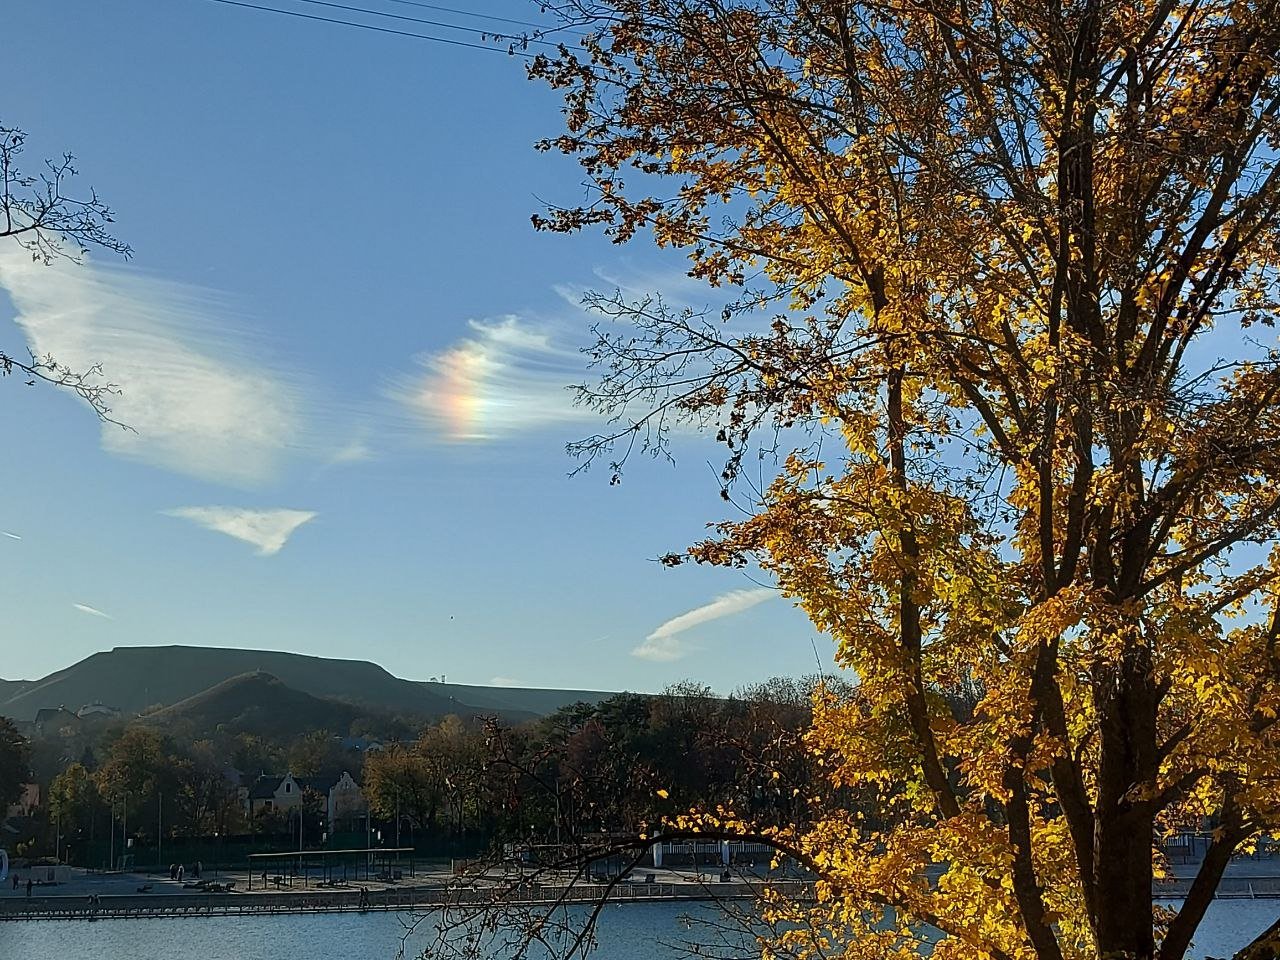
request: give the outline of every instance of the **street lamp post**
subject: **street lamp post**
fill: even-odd
[[[122,853],[121,860],[122,864],[127,861],[128,853],[127,812],[127,804],[128,794],[126,790],[124,796],[124,800],[122,804]]]
[[[305,802],[303,797],[300,795],[297,809],[298,819],[298,850],[299,854],[298,865],[298,872],[303,874],[303,819]]]

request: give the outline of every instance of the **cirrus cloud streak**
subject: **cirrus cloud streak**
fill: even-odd
[[[35,262],[18,246],[0,252],[0,283],[17,309],[16,321],[35,356],[47,356],[79,373],[101,366],[101,382],[118,385],[119,394],[111,398],[112,418],[131,429],[104,422],[100,441],[107,451],[195,477],[240,486],[254,486],[276,475],[286,449],[296,445],[301,429],[302,390],[287,375],[263,365],[243,336],[226,322],[227,305],[211,292],[117,267],[59,261],[49,265]]]
[[[719,619],[741,613],[763,602],[776,594],[773,588],[756,588],[730,591],[715,598],[710,602],[665,621],[649,634],[642,643],[631,651],[632,655],[639,658],[662,662],[668,662],[682,659],[689,651],[679,636],[694,628]]]

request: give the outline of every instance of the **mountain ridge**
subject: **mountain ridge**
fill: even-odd
[[[201,693],[224,681],[247,674],[267,673],[293,690],[319,698],[343,701],[389,713],[401,712],[440,716],[450,713],[496,713],[514,721],[547,714],[564,705],[582,700],[597,701],[612,694],[600,691],[481,686],[410,680],[397,677],[372,661],[334,658],[267,650],[173,645],[116,647],[100,652],[34,681],[3,681],[0,687],[0,714],[29,722],[39,709],[62,706],[73,711],[96,700],[132,715],[157,707],[168,707]]]

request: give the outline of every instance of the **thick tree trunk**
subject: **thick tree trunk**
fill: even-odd
[[[1155,954],[1152,900],[1152,818],[1131,807],[1115,816],[1099,816],[1095,848],[1095,871],[1099,904],[1097,938],[1100,957],[1110,960],[1147,960]]]
[[[1097,938],[1099,956],[1105,960],[1148,960],[1155,955],[1152,895],[1152,843],[1155,808],[1146,794],[1156,767],[1156,694],[1147,651],[1137,645],[1125,653],[1121,663],[1102,668],[1096,680],[1101,740],[1094,852],[1094,871],[1098,909]]]

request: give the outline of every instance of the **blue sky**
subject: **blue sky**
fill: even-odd
[[[269,648],[374,660],[405,677],[651,691],[687,677],[727,690],[743,682],[815,669],[814,632],[800,613],[741,573],[700,568],[665,571],[651,558],[693,541],[724,512],[710,465],[720,454],[708,440],[681,440],[677,464],[637,463],[619,488],[601,471],[574,478],[562,445],[591,429],[562,386],[580,379],[589,320],[575,304],[586,288],[655,291],[698,305],[707,296],[683,276],[681,262],[640,242],[618,249],[597,235],[569,238],[534,233],[528,221],[542,199],[571,202],[581,195],[575,166],[531,149],[535,139],[559,132],[559,102],[507,56],[314,23],[198,0],[67,0],[6,8],[6,56],[0,60],[0,121],[29,132],[28,163],[71,148],[84,176],[118,211],[118,232],[137,252],[127,267],[102,255],[81,266],[39,267],[0,249],[0,348],[21,352],[27,342],[77,366],[99,361],[124,390],[114,409],[137,433],[101,425],[71,396],[0,382],[5,494],[0,504],[1,677],[37,677],[111,645],[180,643]],[[456,7],[526,20],[537,7],[515,0],[462,0]],[[478,21],[378,0],[362,5],[464,24]],[[324,9],[284,0],[270,5],[323,14]]]

